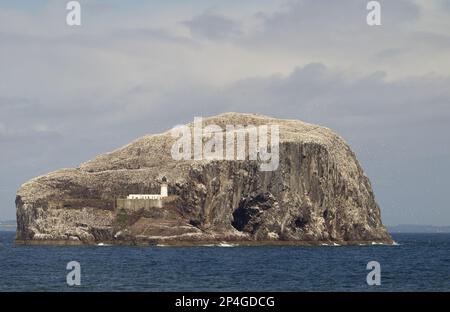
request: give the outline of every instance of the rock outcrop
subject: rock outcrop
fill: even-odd
[[[35,178],[22,185],[16,196],[17,218],[17,241],[28,243],[86,243],[109,242],[129,244],[191,244],[228,241],[246,243],[303,244],[379,242],[388,243],[392,241],[381,221],[380,214],[369,180],[365,175],[354,154],[344,140],[329,129],[295,120],[284,120],[249,114],[228,113],[203,119],[203,125],[215,124],[225,129],[225,125],[255,125],[278,124],[280,129],[279,166],[275,171],[261,171],[256,160],[174,160],[171,155],[171,149],[176,139],[169,132],[145,136],[113,152],[99,156],[73,169],[64,169]],[[169,193],[173,197],[169,204],[161,208],[142,209],[131,211],[116,208],[116,198],[125,198],[128,194],[158,193],[161,180],[164,176],[168,179]]]

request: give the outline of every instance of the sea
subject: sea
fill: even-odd
[[[391,246],[375,245],[357,246],[277,247],[271,246],[245,247],[226,243],[214,246],[192,247],[170,247],[160,246],[144,247],[122,246],[32,246],[14,245],[14,231],[0,231],[0,291],[137,291],[318,291],[322,292],[335,291],[446,291],[450,291],[450,234],[392,234],[397,245]],[[367,285],[367,275],[373,273],[373,267],[367,267],[368,262],[379,262],[380,285]],[[69,286],[67,282],[68,274],[73,277],[74,267],[66,267],[72,260],[79,263],[80,285]]]

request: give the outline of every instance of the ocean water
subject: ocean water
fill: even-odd
[[[0,291],[206,291],[450,291],[450,234],[394,234],[394,238],[399,245],[395,246],[367,246],[275,247],[148,247],[94,246],[65,247],[59,246],[17,246],[13,244],[14,232],[0,232]],[[81,266],[81,286],[69,287],[66,282],[66,264],[71,261],[78,261]],[[381,286],[367,286],[366,277],[369,272],[366,268],[368,261],[378,261],[381,266]]]

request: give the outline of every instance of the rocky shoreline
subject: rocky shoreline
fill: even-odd
[[[86,242],[65,240],[47,240],[43,241],[31,240],[19,240],[15,239],[15,244],[20,245],[36,246],[36,245],[59,246],[140,246],[144,247],[148,246],[159,247],[259,247],[277,247],[275,246],[284,247],[319,247],[372,246],[393,246],[397,244],[392,240],[378,241],[296,241],[275,241],[271,240],[263,241],[245,241],[241,240],[235,241],[213,241],[209,240],[203,241],[185,241],[181,240],[165,241],[120,241],[122,242],[114,241],[93,242],[95,241]]]

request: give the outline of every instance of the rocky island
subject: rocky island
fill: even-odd
[[[273,171],[261,171],[257,160],[173,159],[171,151],[177,139],[170,130],[164,133],[144,136],[117,150],[97,157],[73,169],[63,169],[35,178],[23,184],[16,194],[17,222],[16,242],[39,244],[96,244],[100,243],[152,245],[156,244],[175,245],[215,244],[223,242],[246,244],[295,244],[304,245],[382,243],[391,244],[392,240],[381,221],[379,208],[375,200],[371,185],[352,151],[342,138],[327,128],[294,120],[277,119],[253,114],[227,113],[203,119],[204,125],[214,124],[226,129],[226,125],[279,125],[279,165]],[[160,192],[162,184],[167,184],[163,198],[153,195],[145,197],[130,197],[130,194],[154,194]],[[190,130],[194,124],[187,124]]]

